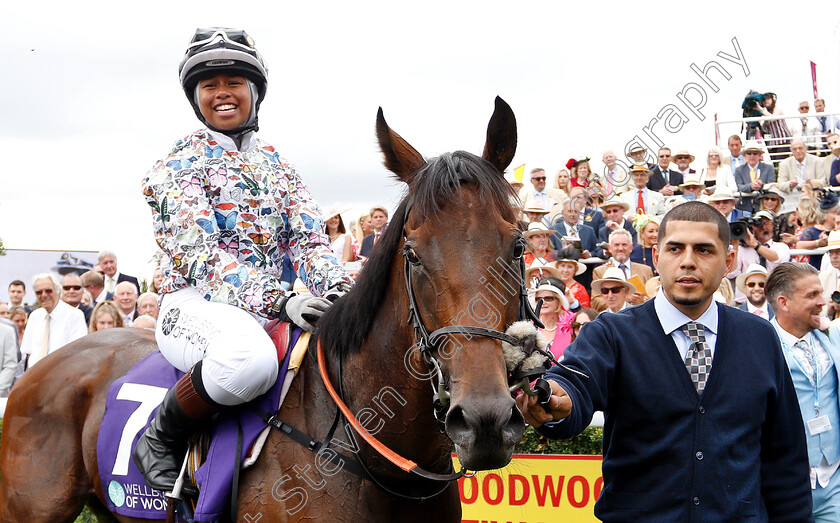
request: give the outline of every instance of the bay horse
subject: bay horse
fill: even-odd
[[[380,108],[375,129],[387,166],[408,189],[361,274],[357,285],[325,313],[278,417],[314,438],[324,439],[339,417],[317,365],[323,363],[329,380],[365,429],[387,447],[433,475],[452,476],[451,454],[453,446],[463,467],[472,471],[505,467],[526,427],[508,388],[506,364],[498,334],[522,315],[522,282],[517,269],[523,251],[514,208],[515,194],[502,175],[516,151],[516,123],[510,107],[497,97],[482,157],[459,150],[426,160],[386,123]],[[0,452],[0,521],[26,523],[72,521],[86,504],[102,521],[135,521],[107,512],[97,467],[96,442],[109,385],[156,348],[153,333],[134,329],[111,329],[86,336],[53,353],[28,371],[13,389],[6,409]],[[433,481],[397,468],[364,440],[356,440],[356,458],[371,476],[364,480],[272,429],[257,464],[242,471],[237,498],[237,521],[461,521],[461,509],[457,481]],[[349,446],[353,431],[345,425],[334,436]],[[433,409],[433,387],[439,392]]]

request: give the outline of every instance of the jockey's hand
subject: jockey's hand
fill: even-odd
[[[550,413],[540,404],[538,396],[529,396],[525,394],[520,394],[516,399],[517,406],[522,413],[526,422],[533,427],[538,427],[549,421],[562,419],[566,417],[570,414],[572,407],[571,400],[566,391],[557,383],[551,380],[547,380],[551,387],[551,396],[549,402]]]
[[[315,324],[331,304],[329,300],[311,295],[312,294],[303,293],[290,297],[285,304],[285,313],[294,324],[306,331],[311,333],[315,331]]]
[[[327,299],[329,302],[333,303],[343,296],[349,291],[350,287],[345,284],[340,284],[330,289],[324,294],[323,298]]]

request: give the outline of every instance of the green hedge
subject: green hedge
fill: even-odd
[[[537,433],[532,427],[528,427],[522,439],[515,449],[515,453],[582,455],[602,455],[602,447],[603,429],[599,427],[589,427],[576,437],[566,440],[552,440]]]

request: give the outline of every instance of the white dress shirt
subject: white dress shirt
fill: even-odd
[[[50,314],[50,332],[48,350],[48,354],[79,338],[85,336],[88,332],[83,312],[59,300],[58,303]],[[47,318],[47,310],[42,307],[31,312],[20,348],[22,354],[36,354],[40,351],[42,338],[44,334]]]
[[[688,336],[680,328],[687,323],[693,321],[704,326],[706,344],[714,358],[718,325],[718,312],[717,303],[712,299],[708,309],[696,320],[693,320],[677,309],[665,296],[664,292],[661,288],[654,299],[654,306],[657,316],[665,334],[671,336],[675,343],[681,360],[685,361],[688,351],[692,349],[692,343]]]
[[[747,308],[747,312],[757,315],[769,321],[769,315],[768,302],[765,300],[764,304],[760,307],[755,307],[752,303],[748,301],[746,302]],[[755,311],[759,311],[758,313]]]

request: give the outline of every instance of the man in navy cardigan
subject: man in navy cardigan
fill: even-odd
[[[735,253],[729,249],[729,225],[718,211],[702,202],[688,202],[672,209],[664,218],[653,254],[663,289],[653,300],[614,314],[603,315],[583,328],[578,338],[565,352],[564,364],[587,375],[588,379],[554,366],[547,375],[553,391],[547,412],[534,398],[522,395],[516,400],[528,423],[550,438],[571,437],[585,430],[595,410],[605,411],[603,472],[604,488],[595,507],[595,516],[604,521],[813,521],[806,440],[795,390],[778,339],[768,321],[716,302],[711,297],[735,261]],[[703,344],[689,337],[681,327],[692,321],[705,329]],[[712,365],[704,371],[695,362],[691,369],[700,377],[693,381],[686,365],[687,355],[702,360],[709,356]]]

